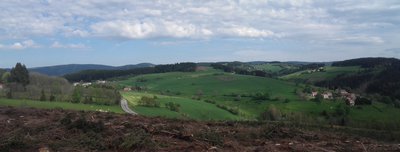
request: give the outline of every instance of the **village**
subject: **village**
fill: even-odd
[[[73,83],[73,86],[75,87],[79,86],[86,87],[86,88],[92,85],[93,83],[91,82],[77,82]],[[95,83],[96,84],[105,84],[108,82],[104,80],[97,80]]]
[[[308,96],[312,99],[315,99],[320,94],[323,99],[327,100],[340,99],[344,99],[347,105],[352,106],[354,106],[357,98],[357,94],[353,93],[351,93],[343,89],[338,89],[333,92],[329,91],[321,92],[316,91],[312,91],[310,95]]]

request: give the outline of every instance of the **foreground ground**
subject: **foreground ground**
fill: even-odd
[[[20,108],[0,107],[0,151],[36,151],[40,150],[61,151],[400,151],[400,144],[393,142],[385,142],[334,131],[321,131],[321,129],[301,129],[302,127],[295,127],[278,123],[236,122],[204,122],[157,118],[95,112],[84,112],[59,110],[42,110],[27,108]]]

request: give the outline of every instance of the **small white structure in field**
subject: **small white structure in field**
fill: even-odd
[[[76,83],[73,83],[74,88],[75,87],[81,84],[78,82],[74,82]]]
[[[354,106],[355,105],[355,101],[357,98],[357,97],[354,93],[350,93],[346,96],[345,100],[346,98],[346,103],[351,106]]]
[[[0,83],[0,90],[3,89],[4,89],[4,85]]]
[[[324,99],[332,99],[333,98],[333,94],[330,92],[325,92],[327,93],[323,93],[322,95]]]
[[[97,80],[96,83],[99,84],[105,84],[107,82],[104,80]]]
[[[133,89],[130,87],[126,87],[125,86],[124,91],[128,92],[126,91],[131,91]]]
[[[339,93],[343,96],[345,96],[349,94],[346,90],[340,90]]]
[[[90,82],[86,82],[88,83],[83,83],[82,86],[84,87],[88,87],[92,85],[92,83]]]
[[[318,93],[317,91],[313,91],[312,93],[311,91],[311,96],[314,97],[315,97],[319,94]]]

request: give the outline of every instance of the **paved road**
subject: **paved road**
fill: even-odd
[[[130,109],[128,105],[128,103],[126,99],[121,99],[120,104],[121,102],[121,106],[124,112],[125,110],[125,112],[133,115],[137,115],[137,113]]]

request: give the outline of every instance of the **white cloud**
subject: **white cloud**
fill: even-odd
[[[383,44],[384,42],[384,40],[382,38],[374,36],[347,36],[349,37],[345,37],[332,39],[332,41],[339,43],[354,44],[371,44],[376,45]]]
[[[61,48],[66,49],[64,48],[71,49],[82,49],[87,48],[87,46],[83,44],[61,44],[60,42],[56,41],[49,47],[54,48]]]
[[[106,37],[119,37],[131,39],[135,39],[146,38],[150,37],[150,35],[156,32],[156,29],[154,24],[145,22],[139,22],[137,21],[133,22],[117,20],[118,21],[112,21],[100,22],[93,25],[91,27],[92,30],[95,35]]]
[[[11,44],[7,45],[3,44],[0,44],[0,49],[11,49],[18,50],[30,48],[37,48],[41,47],[32,40],[24,40],[26,41],[19,42],[15,42]]]
[[[262,38],[275,36],[275,33],[269,30],[261,30],[250,27],[234,27],[232,28],[224,29],[220,30],[227,35],[232,36],[244,37],[255,38]]]
[[[231,37],[250,38],[280,38],[299,41],[319,41],[319,43],[331,43],[333,39],[340,39],[352,41],[359,40],[376,44],[388,42],[390,33],[398,33],[400,22],[399,18],[400,2],[396,0],[392,0],[367,2],[362,0],[346,1],[281,0],[244,0],[234,1],[230,0],[208,1],[201,1],[191,0],[171,2],[167,1],[138,1],[116,0],[103,1],[95,0],[78,1],[73,3],[67,0],[59,0],[55,1],[5,1],[0,4],[0,39],[28,39],[39,36],[56,37],[62,36],[71,37],[82,37],[86,38],[99,37],[110,39],[143,39],[163,37],[172,38],[227,38]],[[355,33],[369,38],[354,37]],[[15,44],[16,49],[20,46]]]

